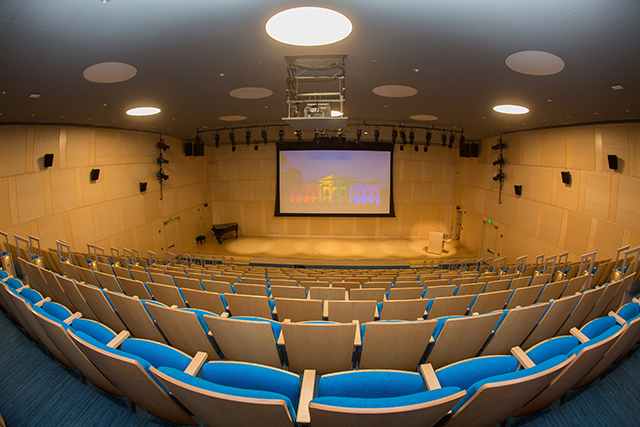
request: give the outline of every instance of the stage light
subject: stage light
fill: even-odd
[[[229,134],[229,139],[233,145],[234,143],[235,145],[235,136],[233,131],[230,131]]]
[[[360,143],[362,134],[362,129],[360,128],[358,128],[356,132],[356,143]]]
[[[158,165],[162,165],[164,163],[168,164],[169,162],[169,160],[163,158],[161,154],[157,159],[157,163]]]
[[[392,143],[396,144],[395,143],[398,135],[398,131],[394,128],[391,133]]]
[[[417,145],[415,145],[414,149],[416,152],[419,151],[419,146]]]
[[[412,144],[414,143],[415,135],[415,133],[413,129],[412,129],[409,134],[409,143]]]
[[[426,134],[426,143],[425,148],[431,145],[432,134],[429,130]],[[426,152],[426,149],[425,150]]]
[[[400,151],[404,151],[404,144],[401,144],[399,147]]]
[[[379,142],[380,132],[380,130],[379,129],[375,129],[374,134],[374,142],[377,143]]]
[[[298,141],[298,142],[302,142],[303,137],[302,132],[299,128],[297,131],[296,129],[296,133]]]
[[[169,176],[163,173],[162,169],[157,172],[157,177],[159,180],[160,181],[166,180],[170,177]]]
[[[285,133],[283,128],[278,129],[279,141],[282,142],[284,141],[284,135]]]
[[[502,165],[506,163],[506,161],[502,156],[495,161],[493,162],[493,166],[500,165]]]
[[[251,131],[247,129],[245,133],[246,143],[248,145],[250,145],[251,137]]]
[[[424,145],[423,151],[426,152],[428,152],[428,145]]]
[[[216,148],[219,147],[220,140],[220,136],[219,132],[216,132],[214,136],[215,146]]]
[[[461,145],[465,144],[465,142],[466,140],[464,135],[461,135],[459,141]]]
[[[499,143],[491,147],[492,150],[499,150],[507,148],[507,145],[501,140],[500,139]]]
[[[319,131],[317,130],[316,129],[314,133],[314,137],[313,139],[314,143],[319,144],[320,140],[319,139]]]
[[[447,138],[445,133],[443,132],[441,136],[441,139],[442,147],[445,147],[447,143]]]
[[[231,147],[232,152],[235,152],[236,151],[236,147],[235,142],[232,142],[232,149]]]
[[[263,141],[266,145],[268,143],[267,130],[265,129],[264,128],[261,132],[261,136],[263,140]]]
[[[406,144],[407,140],[406,138],[406,134],[404,129],[401,129],[400,132],[400,137],[402,141],[402,144]]]
[[[157,144],[157,148],[161,149],[161,150],[165,151],[170,148],[170,146],[164,143],[164,139],[161,139]]]
[[[505,176],[504,173],[500,172],[495,176],[494,175],[493,180],[496,181],[500,181],[504,180]]]
[[[455,141],[455,135],[452,133],[450,136],[449,140],[449,144],[448,147],[451,148],[452,148]]]
[[[254,147],[254,151],[255,149],[257,151],[259,148],[257,142]]]

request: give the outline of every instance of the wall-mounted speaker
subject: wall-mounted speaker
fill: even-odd
[[[99,177],[100,169],[92,169],[90,173],[90,180],[93,181],[97,181]]]
[[[193,144],[193,155],[196,156],[204,156],[204,142],[198,142]]]
[[[570,185],[571,183],[571,175],[569,171],[562,171],[561,173],[562,179],[562,183]]]
[[[514,185],[515,194],[519,196],[523,195],[522,194],[522,185]]]
[[[47,168],[52,166],[53,164],[54,154],[50,153],[51,154],[45,154],[44,157],[44,167]]]
[[[461,143],[459,149],[459,156],[462,157],[466,158],[471,157],[470,154],[470,144],[465,143]]]
[[[472,142],[470,145],[470,157],[475,157],[475,158],[479,157],[479,144],[475,142]]]
[[[618,168],[618,157],[615,155],[609,155],[607,156],[609,168],[613,170],[617,170]]]
[[[147,187],[147,182],[141,182],[139,183],[140,191],[141,193],[146,191]]]
[[[193,143],[191,142],[188,142],[184,143],[184,150],[185,156],[192,156],[193,154]]]

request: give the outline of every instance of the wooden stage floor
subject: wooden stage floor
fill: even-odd
[[[421,264],[425,261],[465,258],[474,258],[476,255],[455,241],[445,242],[442,255],[427,253],[428,238],[366,238],[320,237],[244,236],[228,238],[219,245],[213,235],[208,235],[205,244],[192,246],[186,252],[195,256],[202,255],[237,259],[254,263],[277,264],[349,265],[414,265]]]

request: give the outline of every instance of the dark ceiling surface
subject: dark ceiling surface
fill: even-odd
[[[248,0],[109,0],[0,0],[0,123],[57,123],[101,126],[149,131],[184,139],[193,138],[198,130],[235,126],[279,124],[287,114],[285,55],[347,55],[345,116],[349,116],[350,130],[364,122],[463,130],[467,139],[483,139],[507,132],[553,126],[640,119],[640,0],[451,0],[391,1],[366,0],[307,2]],[[353,23],[352,35],[337,43],[320,47],[297,47],[278,43],[265,33],[265,23],[274,13],[296,6],[318,6],[334,9],[346,15]],[[565,60],[565,70],[549,77],[519,74],[504,65],[509,54],[528,50],[547,51]],[[124,62],[137,68],[137,75],[128,81],[111,84],[93,83],[83,78],[84,69],[100,62]],[[388,98],[375,95],[371,89],[383,85],[404,85],[416,88],[418,94],[405,98]],[[235,99],[228,92],[242,87],[262,87],[274,91],[272,96],[262,99]],[[531,111],[526,115],[508,116],[493,112],[492,106],[503,103],[526,105]],[[163,109],[159,115],[135,118],[125,115],[126,109],[149,104]],[[437,115],[436,121],[412,121],[410,115]],[[245,121],[225,122],[218,118],[233,115],[247,116]],[[309,22],[308,31],[327,31],[320,25]],[[621,85],[623,90],[613,90],[611,85]]]

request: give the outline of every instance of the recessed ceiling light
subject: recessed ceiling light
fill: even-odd
[[[437,116],[429,115],[412,115],[408,117],[410,118],[410,119],[418,121],[433,121],[438,120],[438,117]]]
[[[266,98],[272,95],[273,91],[265,88],[257,87],[246,87],[242,88],[235,89],[229,92],[229,96],[240,99],[259,99]]]
[[[245,120],[248,118],[246,116],[236,115],[232,115],[228,116],[225,116],[219,117],[219,120],[224,121],[240,121]]]
[[[157,114],[161,112],[161,109],[160,109],[156,107],[137,107],[126,111],[126,114],[132,116],[148,116]]]
[[[618,90],[622,90],[623,88],[623,86],[619,84],[615,84],[617,85],[612,85],[611,87],[612,89],[617,91]]]
[[[329,9],[317,7],[299,7],[281,11],[270,18],[267,22],[265,28],[269,36],[282,43],[299,46],[320,46],[335,43],[346,38],[352,32],[352,25],[349,19],[339,12]]]
[[[506,58],[505,63],[510,69],[523,74],[541,76],[551,75],[559,73],[564,69],[565,65],[564,61],[559,57],[553,54],[546,52],[531,50],[518,52],[511,55]]]
[[[34,99],[36,99],[40,97],[41,95],[38,93],[31,93],[29,96],[29,98]]]
[[[523,106],[515,105],[506,104],[502,105],[497,105],[493,107],[493,110],[499,113],[516,115],[521,114],[525,114],[529,112],[529,109]]]
[[[373,89],[374,93],[380,96],[397,98],[408,97],[415,95],[419,91],[412,87],[400,85],[382,85],[384,86],[379,86]]]
[[[129,64],[117,62],[105,62],[92,65],[84,70],[83,75],[84,78],[92,82],[99,83],[116,83],[128,80],[134,77],[137,73],[137,69]]]
[[[343,116],[343,112],[332,110],[331,113],[331,117],[339,117]]]

